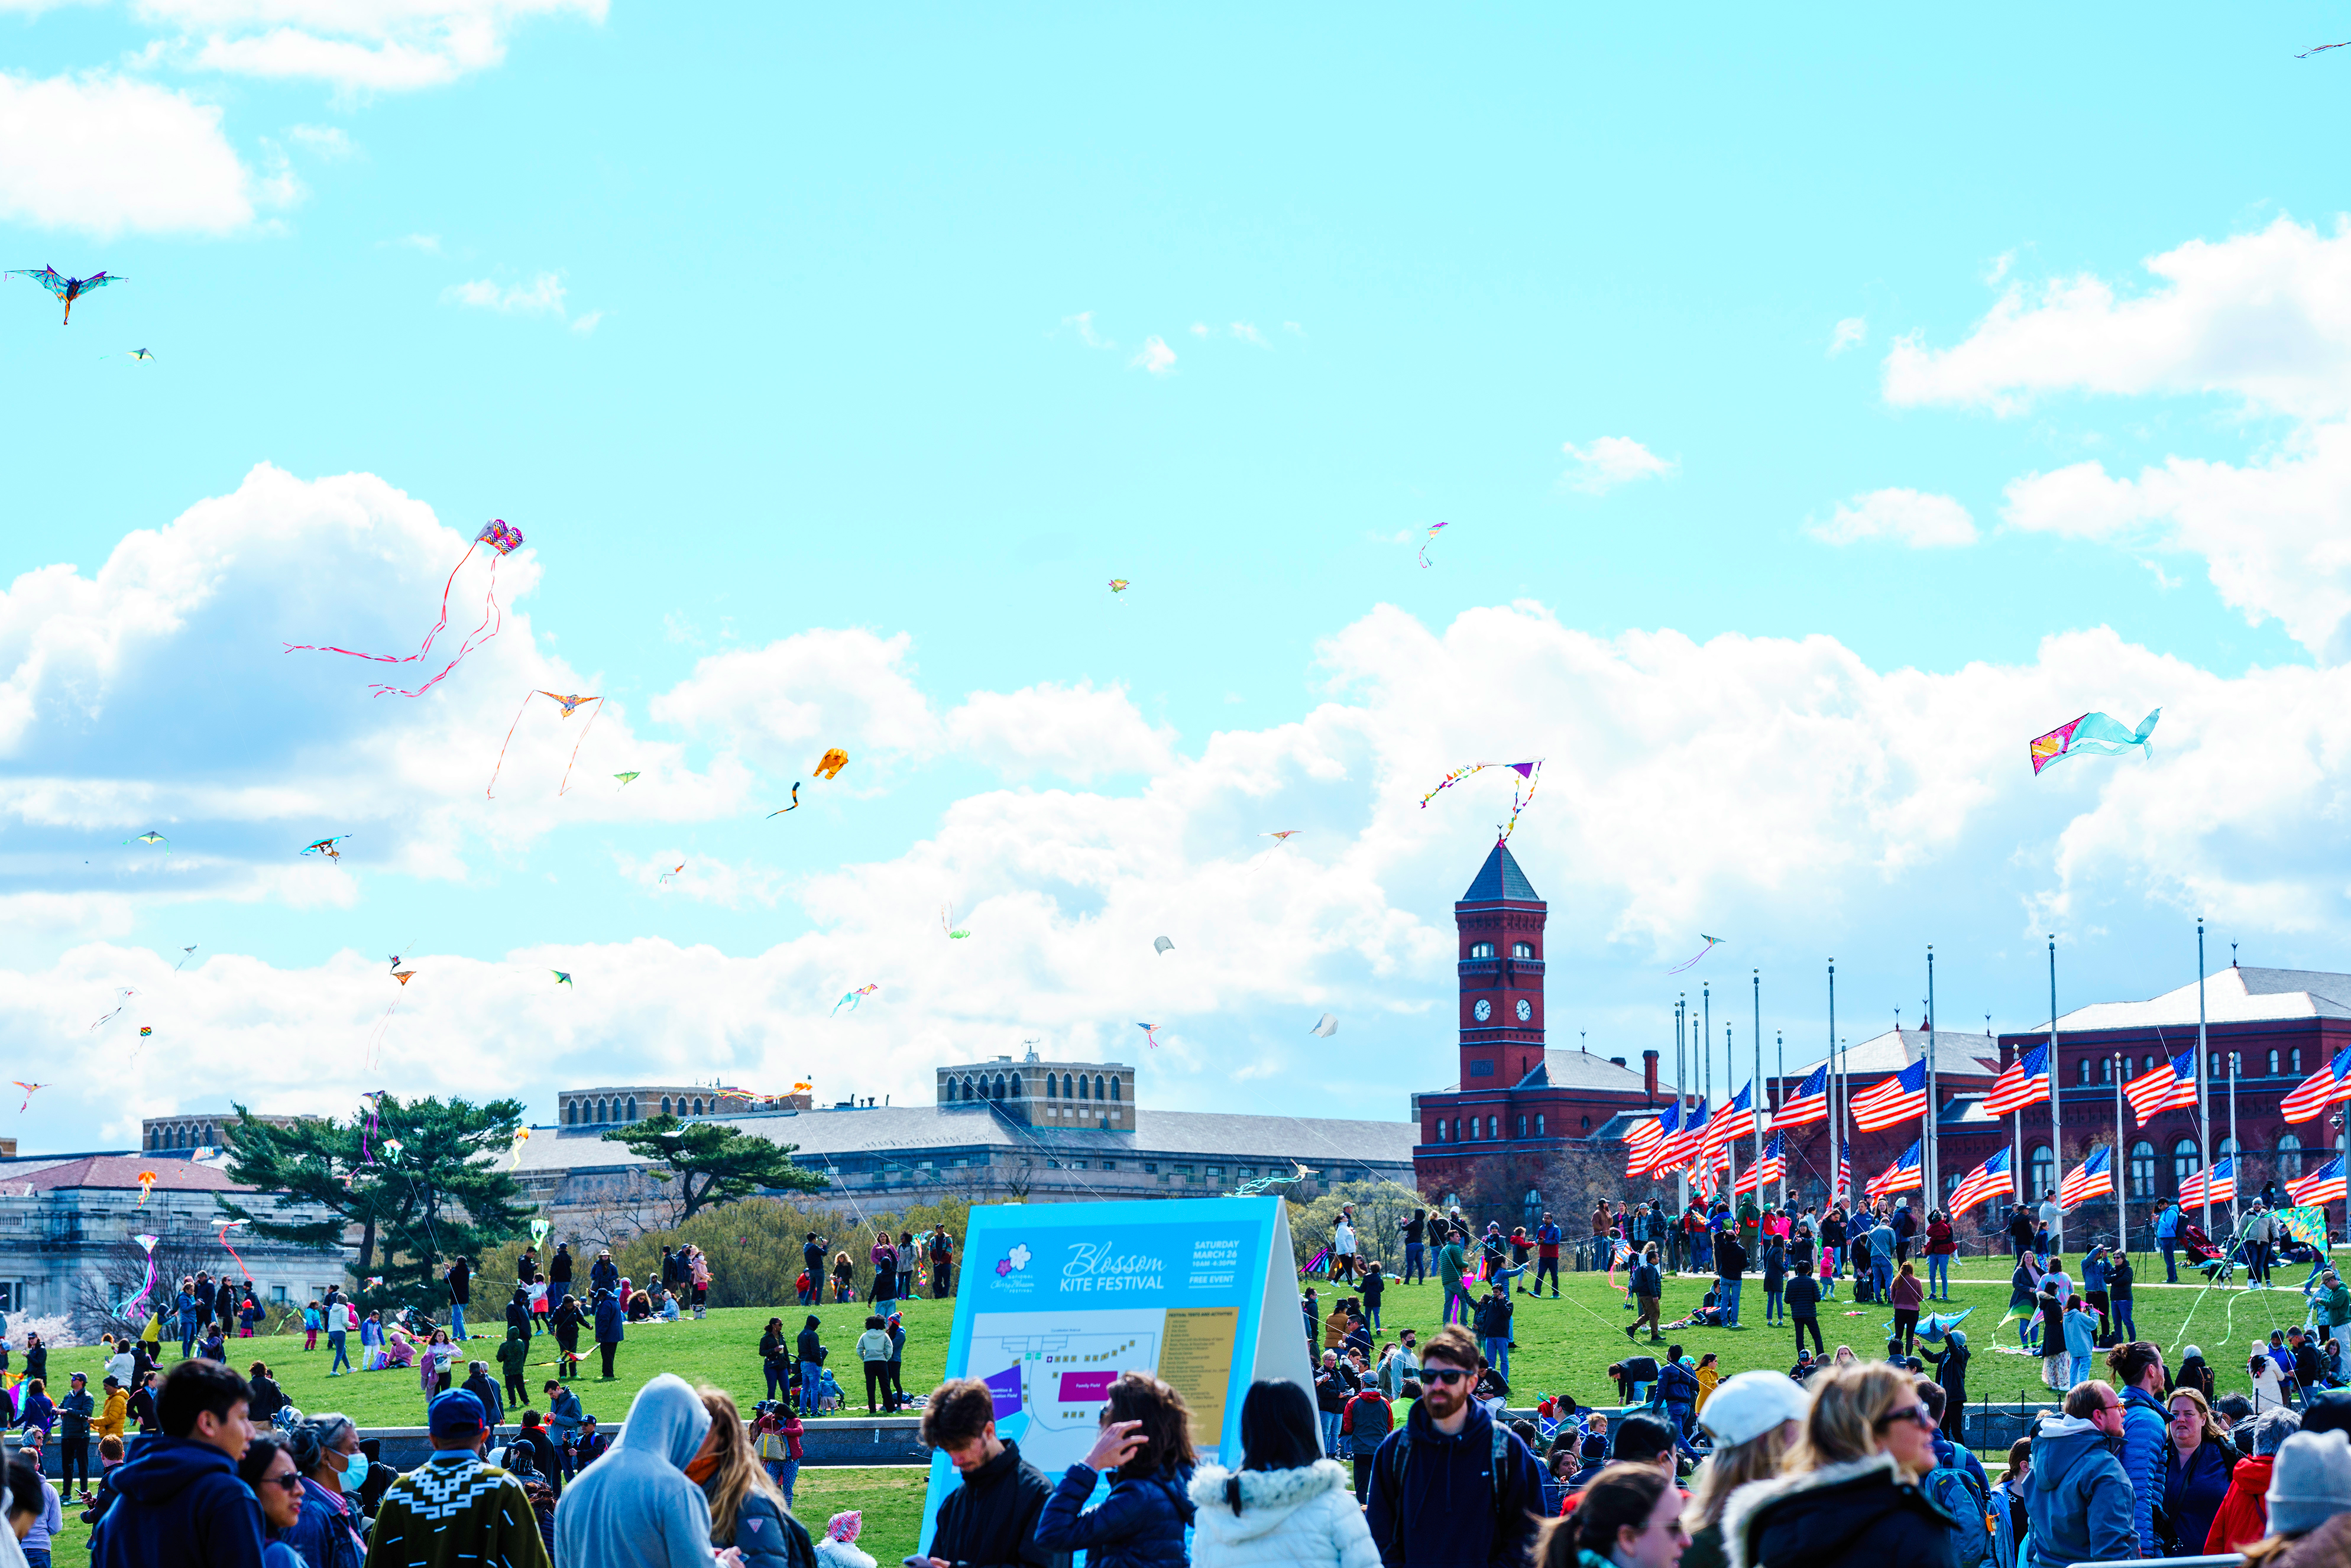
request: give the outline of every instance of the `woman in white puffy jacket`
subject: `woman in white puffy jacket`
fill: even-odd
[[[1194,1568],[1240,1568],[1259,1564],[1313,1564],[1334,1568],[1380,1568],[1380,1558],[1343,1466],[1322,1456],[1315,1404],[1301,1387],[1290,1382],[1260,1381],[1252,1385],[1242,1406],[1240,1430],[1245,1457],[1241,1470],[1230,1471],[1211,1463],[1196,1470],[1188,1493],[1196,1509],[1191,1558]]]

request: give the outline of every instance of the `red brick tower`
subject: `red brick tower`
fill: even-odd
[[[1460,1091],[1504,1088],[1516,1083],[1544,1062],[1543,932],[1547,909],[1504,844],[1498,843],[1455,909],[1458,938]]]

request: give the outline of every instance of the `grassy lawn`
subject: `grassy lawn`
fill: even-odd
[[[854,1304],[713,1312],[705,1321],[630,1328],[611,1385],[597,1379],[593,1355],[575,1386],[587,1410],[606,1421],[619,1421],[646,1378],[664,1371],[727,1389],[746,1410],[764,1394],[757,1342],[771,1314],[795,1333],[810,1310],[818,1315],[836,1368],[847,1365],[865,1310]],[[1604,1368],[1625,1353],[1627,1312],[1604,1274],[1569,1274],[1562,1299],[1518,1300],[1512,1403],[1526,1406],[1541,1394],[1572,1394],[1587,1402],[1614,1400]],[[2176,1365],[2179,1344],[2198,1343],[2214,1366],[2222,1393],[2251,1391],[2242,1362],[2253,1340],[2303,1320],[2298,1271],[2278,1273],[2283,1290],[2162,1286],[2160,1259],[2137,1258],[2138,1333],[2160,1344]],[[231,1343],[235,1365],[266,1360],[294,1403],[306,1411],[341,1410],[364,1427],[421,1425],[423,1400],[413,1373],[350,1375],[328,1380],[326,1350],[303,1353],[298,1333]],[[864,1547],[884,1564],[914,1550],[925,1473],[918,1467],[810,1469],[801,1473],[796,1511],[815,1532],[831,1513],[855,1507],[866,1512]],[[1954,1272],[1955,1310],[1970,1306],[1970,1399],[2040,1398],[2039,1362],[1992,1348],[2015,1344],[2014,1327],[1997,1333],[2008,1297],[2008,1267],[2001,1260],[1970,1260]],[[1793,1360],[1792,1335],[1785,1327],[1763,1328],[1761,1284],[1750,1276],[1741,1319],[1760,1326],[1685,1332],[1676,1336],[1691,1356],[1715,1352],[1725,1375],[1757,1368],[1785,1369]],[[943,1374],[953,1302],[904,1302],[908,1336],[904,1381],[911,1390],[931,1387]],[[1883,1354],[1885,1308],[1855,1309],[1848,1299],[1823,1305],[1822,1330],[1830,1349],[1845,1343],[1865,1357]],[[1382,1343],[1407,1325],[1426,1333],[1437,1327],[1440,1302],[1433,1284],[1391,1288],[1384,1301]],[[97,1375],[102,1358],[96,1350],[57,1350],[50,1356],[51,1382],[59,1388],[75,1369]],[[1688,1312],[1704,1293],[1705,1282],[1684,1277],[1667,1283],[1667,1321]],[[86,1561],[87,1530],[70,1516],[56,1561],[78,1566]],[[553,1340],[541,1336],[529,1379],[534,1387],[553,1374]],[[474,1347],[486,1360],[496,1341],[475,1341]],[[1327,1305],[1331,1290],[1318,1282],[1318,1295]]]

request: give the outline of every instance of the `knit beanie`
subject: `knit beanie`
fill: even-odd
[[[2351,1437],[2339,1430],[2315,1434],[2298,1432],[2288,1437],[2278,1450],[2266,1499],[2271,1531],[2275,1534],[2292,1536],[2313,1531],[2335,1514],[2351,1510]]]

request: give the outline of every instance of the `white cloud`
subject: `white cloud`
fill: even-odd
[[[1250,323],[1237,321],[1230,324],[1230,334],[1237,339],[1261,348],[1270,347],[1267,340],[1255,326]]]
[[[990,763],[999,773],[1016,777],[1044,769],[1080,782],[1126,772],[1157,773],[1174,760],[1173,733],[1149,727],[1121,688],[1098,689],[1082,681],[1071,688],[1045,684],[1009,693],[975,693],[946,719],[946,738],[958,748]]]
[[[298,124],[288,129],[288,136],[314,155],[327,161],[338,161],[352,156],[357,150],[348,132],[340,127]]]
[[[444,288],[441,297],[444,303],[452,303],[508,314],[549,314],[560,319],[565,315],[565,287],[559,274],[542,271],[528,284],[504,285],[486,279],[464,282]]]
[[[1090,349],[1111,350],[1117,349],[1116,342],[1101,336],[1094,328],[1092,311],[1084,311],[1062,318],[1061,326],[1073,330],[1081,342]]]
[[[1829,357],[1835,357],[1846,350],[1865,343],[1868,325],[1864,318],[1855,317],[1841,319],[1835,324],[1827,351]]]
[[[1596,495],[1623,485],[1645,479],[1671,476],[1677,470],[1678,463],[1660,458],[1637,441],[1626,436],[1602,436],[1583,446],[1572,442],[1562,444],[1562,450],[1575,465],[1561,476],[1561,486]]]
[[[684,681],[649,704],[653,717],[747,758],[771,777],[806,778],[825,750],[837,746],[851,752],[852,765],[837,782],[852,789],[865,787],[881,754],[928,755],[938,748],[942,733],[928,699],[914,683],[909,634],[884,639],[862,629],[818,629],[786,637],[760,648],[728,651],[701,660]]]
[[[577,334],[585,335],[592,333],[606,317],[608,312],[599,309],[585,313],[569,322],[569,329]]]
[[[1195,322],[1186,329],[1196,338],[1204,339],[1208,335],[1209,329],[1206,324],[1201,322]]]
[[[1826,543],[1843,545],[1871,539],[1888,539],[1917,549],[1959,547],[1977,542],[1977,528],[1966,508],[1951,497],[1904,488],[1886,488],[1862,495],[1838,506],[1826,522],[1808,525],[1806,531]]]
[[[438,235],[424,234],[411,234],[397,240],[389,243],[418,250],[426,254],[437,256],[443,253],[442,242]]]
[[[108,72],[38,78],[0,71],[0,215],[38,227],[86,232],[103,238],[124,233],[226,234],[247,228],[264,194],[220,130],[221,110],[152,83]]]
[[[1155,376],[1172,375],[1177,357],[1162,338],[1153,335],[1146,338],[1142,349],[1129,362],[1131,368],[1140,368]]]
[[[195,68],[273,79],[315,80],[330,84],[346,94],[411,90],[441,86],[504,62],[508,37],[528,19],[566,15],[601,24],[606,13],[606,0],[139,0],[136,13],[148,24],[177,33],[171,50]]]

